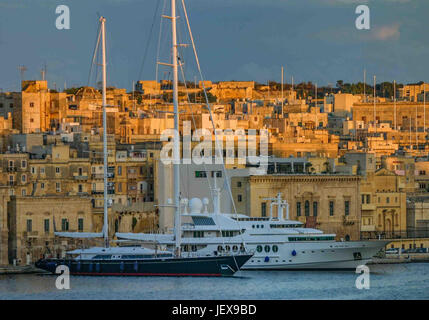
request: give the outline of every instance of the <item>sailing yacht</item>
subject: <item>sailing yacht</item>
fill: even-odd
[[[179,138],[178,133],[179,125],[178,94],[178,62],[176,28],[176,7],[175,0],[171,0],[172,41],[173,63],[173,88],[174,124],[176,135],[174,139],[174,203],[168,206],[175,208],[175,230],[173,238],[175,244],[171,251],[152,249],[140,247],[109,247],[108,223],[107,165],[108,161],[107,155],[106,110],[106,65],[105,42],[105,17],[100,17],[100,29],[102,41],[102,98],[103,120],[104,188],[104,223],[102,236],[104,237],[104,247],[96,247],[85,249],[78,249],[66,253],[65,259],[41,259],[34,264],[39,268],[54,273],[59,265],[66,265],[72,275],[126,276],[231,276],[240,269],[242,265],[250,259],[252,255],[245,252],[241,252],[234,254],[208,254],[183,257],[181,253],[181,234],[180,221],[181,217],[179,169],[180,158],[179,153]],[[55,233],[60,236],[79,238],[84,237],[88,238],[101,236],[101,234],[65,233]]]
[[[320,230],[312,228],[306,228],[302,222],[289,219],[289,206],[286,200],[282,200],[281,193],[277,193],[277,197],[266,199],[271,201],[269,217],[251,217],[241,214],[221,213],[219,190],[214,186],[214,212],[208,213],[208,199],[202,201],[198,198],[194,198],[189,201],[190,214],[185,212],[182,216],[182,252],[183,256],[189,256],[195,254],[215,254],[236,253],[242,251],[254,252],[254,256],[243,265],[242,270],[295,270],[312,269],[323,270],[354,269],[371,261],[372,257],[385,247],[390,242],[381,240],[355,241],[335,241],[336,234],[326,234]],[[116,233],[117,237],[125,240],[143,243],[147,245],[156,241],[157,245],[165,249],[170,248],[174,243],[173,236],[168,234]],[[273,217],[273,206],[277,206],[277,217]],[[286,216],[282,215],[286,209]]]

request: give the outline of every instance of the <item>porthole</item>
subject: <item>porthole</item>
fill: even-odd
[[[256,228],[259,228],[259,225],[256,225]]]
[[[268,245],[267,244],[264,248],[265,252],[268,252],[266,253],[270,252],[270,246]]]
[[[230,251],[230,248],[227,244],[225,247],[225,251],[228,252]]]
[[[238,248],[235,244],[233,247],[233,251],[236,252],[238,251]]]
[[[221,252],[223,251],[223,247],[219,245],[217,248],[218,251]]]
[[[262,246],[260,245],[258,245],[256,249],[258,253],[259,252],[262,252]]]
[[[245,252],[245,248],[244,245],[241,245],[240,247],[240,251],[243,252]]]
[[[278,252],[278,246],[277,245],[273,245],[273,249],[272,247],[273,252],[276,252],[274,253]]]

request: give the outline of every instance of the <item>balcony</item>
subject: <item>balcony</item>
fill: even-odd
[[[74,173],[73,176],[74,179],[77,180],[86,180],[88,179],[88,175],[85,173],[84,173],[81,175],[80,175],[76,173]]]
[[[371,204],[366,203],[362,204],[361,209],[361,210],[365,210],[372,211],[376,210],[376,205],[371,203],[369,203]]]
[[[127,178],[130,179],[137,179],[139,175],[137,172],[127,172]]]
[[[26,231],[24,232],[23,233],[23,237],[32,238],[37,238],[39,236],[38,231]]]
[[[91,175],[92,179],[104,179],[104,173],[96,173]],[[107,174],[107,178],[112,179],[110,178],[114,178],[114,173],[108,172]]]
[[[17,170],[17,168],[15,167],[7,167],[7,172],[16,172]]]
[[[362,225],[361,228],[361,232],[372,232],[376,231],[376,226],[374,225]]]

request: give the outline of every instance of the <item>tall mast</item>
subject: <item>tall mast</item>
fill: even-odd
[[[426,133],[426,83],[423,82],[423,132]],[[425,135],[424,136],[425,138]]]
[[[375,133],[377,133],[377,129],[376,116],[376,77],[374,74],[374,96],[373,107],[374,123]]]
[[[397,118],[396,101],[396,81],[395,79],[393,84],[394,88],[393,92],[394,96],[394,129],[397,130]]]
[[[107,131],[106,108],[106,60],[105,27],[105,23],[106,19],[104,17],[100,17],[101,28],[102,38],[102,101],[103,123],[103,151],[104,183],[104,230],[103,228],[105,247],[109,247],[108,222],[108,209],[107,174],[107,164],[108,160],[107,151]]]
[[[284,111],[284,97],[283,90],[284,74],[284,68],[282,65],[281,70],[281,100],[282,98],[281,103],[281,107],[282,117],[283,119]]]
[[[172,51],[173,55],[172,59],[173,69],[173,95],[174,117],[174,145],[173,150],[174,186],[174,195],[175,217],[175,228],[174,226],[175,238],[176,256],[180,256],[181,239],[180,206],[180,173],[179,169],[180,161],[180,151],[179,120],[178,97],[178,54],[177,50],[176,15],[176,0],[171,0],[171,10],[172,32]]]
[[[363,78],[364,82],[364,89],[363,87],[364,93],[364,102],[366,102],[366,69],[364,69],[364,80]]]

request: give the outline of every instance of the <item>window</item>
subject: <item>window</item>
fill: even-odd
[[[60,168],[58,167],[56,167],[55,170],[56,173],[60,173]]]
[[[83,187],[80,183],[78,186],[78,192],[81,193],[83,192]]]
[[[261,205],[261,215],[262,217],[266,217],[266,202],[262,202]]]
[[[24,196],[26,196],[26,189],[22,189],[21,191],[21,195]]]
[[[265,252],[268,252],[266,253],[270,252],[270,246],[268,245],[267,244],[264,248]]]
[[[56,184],[56,192],[61,192],[61,185],[58,181]]]
[[[386,203],[390,203],[390,198],[388,196],[386,199]]]
[[[207,172],[205,171],[195,171],[195,177],[198,178],[206,178],[207,176]]]
[[[204,237],[204,232],[202,231],[194,231],[193,233],[193,237],[196,238],[200,238]]]
[[[237,187],[240,188],[241,188],[242,184],[241,181],[238,181],[237,183]]]
[[[238,202],[242,202],[242,195],[238,195]]]
[[[369,204],[370,204],[371,200],[370,202],[370,195],[366,195],[366,203]]]
[[[278,246],[277,245],[273,245],[272,249],[274,253],[278,252]]]
[[[21,174],[21,179],[22,183],[26,183],[27,179],[26,180],[26,176],[24,173],[22,176]]]
[[[365,195],[361,195],[362,200],[361,198],[361,201],[363,205],[365,202]]]
[[[297,202],[296,207],[296,214],[298,217],[301,216],[301,202]]]
[[[43,174],[45,174],[45,168],[43,167],[40,168],[40,173]]]
[[[26,160],[22,160],[21,163],[21,168],[25,168],[24,169],[27,167],[27,163]]]
[[[346,200],[345,203],[345,214],[347,217],[350,213],[350,201]]]
[[[50,226],[49,219],[45,219],[44,222],[44,229],[45,233],[49,233],[49,228]]]
[[[216,173],[216,178],[218,178],[222,177],[222,171],[212,171],[211,173],[211,177],[214,177]]]
[[[318,212],[318,204],[317,202],[313,202],[313,216],[314,216],[316,217],[318,213],[317,210]]]
[[[32,221],[31,219],[27,219],[27,223],[26,226],[27,228],[26,227],[27,232],[32,232]]]
[[[41,189],[44,189],[45,187],[45,183],[41,183]]]
[[[69,223],[67,219],[62,219],[61,227],[62,231],[68,231],[69,229]]]
[[[334,215],[334,201],[332,200],[330,201],[329,202],[329,215],[332,216]]]
[[[34,107],[34,102],[30,102],[29,105],[30,107]]]
[[[305,216],[310,216],[310,211],[309,202],[307,199],[305,202]]]
[[[259,253],[262,252],[262,246],[260,245],[258,245],[256,249],[258,253],[259,251]]]
[[[36,174],[36,168],[35,167],[31,167],[31,172],[32,174]]]
[[[121,176],[122,174],[122,166],[118,166],[118,175]]]
[[[81,232],[84,230],[84,220],[83,218],[79,218],[78,221],[78,231]]]

